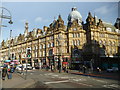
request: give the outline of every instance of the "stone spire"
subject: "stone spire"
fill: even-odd
[[[25,38],[28,34],[28,21],[26,21],[25,26],[25,33],[24,31]]]

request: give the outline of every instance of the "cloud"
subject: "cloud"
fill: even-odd
[[[43,20],[43,18],[41,17],[37,17],[36,19],[35,17],[35,22],[42,22]]]
[[[111,6],[109,6],[105,5],[107,6],[102,6],[94,10],[95,13],[100,13],[98,14],[104,15],[112,12],[116,10],[117,8],[115,5]]]
[[[103,6],[101,7],[96,9],[93,11],[103,14],[105,14],[109,12],[108,9],[108,7],[107,6]]]
[[[42,22],[49,22],[49,20],[47,19],[45,19],[41,17],[36,17],[34,21],[37,23]]]

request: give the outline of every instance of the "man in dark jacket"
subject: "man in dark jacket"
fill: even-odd
[[[5,80],[5,78],[7,74],[7,67],[5,65],[2,70],[2,80]]]

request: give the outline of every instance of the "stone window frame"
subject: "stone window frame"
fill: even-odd
[[[80,43],[80,40],[77,40],[77,44],[79,47]]]
[[[44,48],[43,47],[42,43],[41,45],[40,43],[40,49]]]

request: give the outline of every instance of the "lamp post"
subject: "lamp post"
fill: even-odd
[[[1,28],[4,27],[8,27],[4,25],[2,25],[2,23],[3,19],[7,19],[11,20],[7,23],[12,24],[13,24],[12,20],[12,16],[10,11],[7,9],[3,7],[0,7],[1,11],[0,17],[0,44],[2,40],[2,29]],[[4,10],[6,10],[9,14],[9,16],[5,15],[4,14]],[[1,47],[2,49],[2,44]],[[10,45],[9,44],[9,46],[10,46]]]
[[[62,68],[62,64],[60,63],[62,63],[60,59],[60,55],[58,56],[59,58],[58,59],[58,63],[59,67],[58,65],[59,73],[61,73]],[[57,38],[58,44],[61,48],[61,44],[59,40],[58,39],[60,38]],[[59,49],[59,53],[57,54],[62,54],[62,51],[61,53],[60,48],[57,49]]]
[[[9,47],[8,56],[8,60],[11,60],[10,55],[10,47],[11,43],[10,45],[11,42],[9,42]],[[12,29],[11,31],[10,29],[10,41],[11,39]]]
[[[62,45],[66,42],[64,41],[61,42],[61,40],[65,40],[61,37],[58,37],[57,40],[60,47],[59,50],[60,54],[59,52],[60,55],[58,55],[61,56],[61,58],[59,57],[58,64],[59,62],[59,73],[61,73],[62,67],[62,56],[63,54],[62,55],[63,50],[62,49]],[[60,49],[61,47],[61,51]],[[59,40],[58,41],[58,39],[59,39]]]
[[[1,29],[2,27],[7,27],[8,26],[2,25],[2,21],[3,21],[3,19],[10,19],[10,21],[8,22],[9,24],[13,24],[13,22],[12,22],[12,16],[9,10],[3,7],[0,7],[0,10],[1,12],[0,12],[0,50],[2,52],[2,45],[1,45],[1,41],[2,41],[2,29]],[[4,15],[4,10],[6,10],[9,13],[10,16],[6,16],[6,15]],[[1,71],[1,89],[2,89],[2,71]],[[0,55],[1,55],[1,54]],[[1,56],[0,56],[1,57]],[[1,59],[1,58],[0,59]],[[1,61],[1,60],[0,60]],[[2,62],[1,63],[2,63]]]

